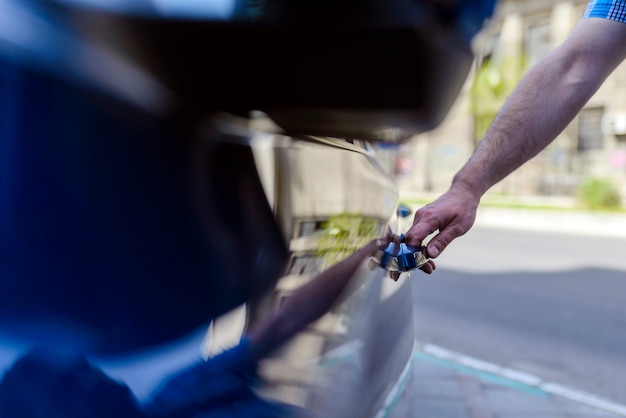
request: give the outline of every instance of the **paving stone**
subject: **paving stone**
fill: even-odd
[[[596,412],[588,413],[584,413],[580,414],[576,413],[572,414],[571,413],[567,413],[563,416],[566,418],[623,418],[623,415],[618,415],[606,412],[602,412],[594,411]]]
[[[566,418],[566,416],[559,412],[555,413],[550,413],[546,414],[540,413],[533,413],[531,416],[527,413],[508,413],[498,414],[495,418]]]
[[[558,413],[558,409],[549,396],[540,396],[533,393],[528,393],[520,390],[503,388],[499,389],[486,388],[485,395],[496,416],[515,413],[524,414],[528,417],[534,417],[540,414],[554,414]]]
[[[413,371],[403,392],[391,411],[383,418],[625,418],[622,416],[557,396],[550,395],[536,388],[530,387],[496,376],[492,378],[480,373],[467,372],[462,368],[456,369],[447,365],[416,356],[414,360]]]
[[[463,397],[459,382],[457,379],[444,377],[440,379],[433,378],[429,379],[416,379],[414,382],[414,392],[416,396],[427,398],[449,398],[462,399]]]
[[[465,405],[461,400],[451,400],[435,399],[417,398],[412,402],[408,417],[406,418],[470,418]]]
[[[466,375],[468,376],[459,376],[459,382],[468,411],[471,418],[495,418],[495,415],[485,395],[485,388],[482,382],[477,377]]]
[[[557,407],[564,412],[573,416],[589,416],[606,417],[604,418],[613,417],[618,417],[619,415],[598,409],[598,408],[593,407],[561,397],[555,397],[554,402]]]
[[[414,374],[420,378],[437,377],[447,377],[452,378],[457,374],[454,370],[441,364],[434,362],[423,360],[418,357],[416,357],[414,365]]]

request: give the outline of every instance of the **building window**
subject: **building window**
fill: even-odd
[[[306,274],[315,274],[321,272],[324,264],[324,259],[310,255],[301,255],[299,256],[294,256],[291,262],[291,266],[288,270],[289,274],[299,275]]]
[[[298,237],[303,237],[312,236],[322,231],[327,228],[328,222],[325,220],[310,220],[306,221],[301,221],[299,231]]]
[[[578,122],[578,151],[582,151],[599,150],[603,149],[602,121],[604,113],[604,107],[595,107],[593,108],[585,108],[580,112]]]
[[[528,25],[525,43],[525,51],[528,67],[532,67],[552,50],[551,29],[548,20],[541,20],[539,21],[532,22]]]

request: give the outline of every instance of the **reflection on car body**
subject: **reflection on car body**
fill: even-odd
[[[277,308],[292,291],[326,268],[340,261],[372,239],[383,236],[395,223],[398,191],[392,177],[379,163],[375,150],[365,142],[316,137],[294,138],[259,132],[251,142],[261,179],[276,217],[289,244],[289,261],[284,275],[267,295],[240,308],[231,316],[214,321],[207,354],[213,355],[236,341],[245,328]],[[411,282],[405,279],[395,282],[388,279],[382,269],[371,270],[363,265],[340,303],[262,364],[262,372],[267,384],[263,391],[266,396],[303,407],[319,416],[373,416],[382,409],[394,386],[406,377],[403,373],[410,362],[413,346]]]
[[[348,2],[338,9],[333,2],[282,1],[260,2],[237,1],[231,15],[205,19],[153,7],[152,1],[51,0],[42,2],[0,0],[0,32],[0,113],[11,124],[3,125],[0,147],[3,153],[0,211],[0,349],[20,349],[1,366],[3,397],[0,407],[14,408],[10,378],[24,387],[18,408],[39,408],[30,400],[33,383],[41,383],[38,394],[72,411],[76,398],[89,415],[102,400],[99,390],[87,394],[80,383],[58,386],[20,372],[21,359],[48,375],[66,371],[58,360],[68,352],[81,357],[86,373],[101,378],[102,365],[84,360],[123,357],[135,366],[140,353],[161,350],[174,342],[204,337],[207,357],[237,342],[242,333],[294,299],[293,290],[346,257],[371,238],[385,234],[395,215],[398,193],[367,141],[402,141],[441,122],[461,86],[473,61],[469,41],[481,15],[473,12],[493,2],[460,2],[458,11],[433,1],[391,0]],[[319,417],[384,415],[406,378],[414,344],[410,280],[388,281],[384,269],[369,270],[364,262],[337,306],[262,363],[263,396],[301,406]],[[233,408],[232,403],[215,401],[202,385],[188,392],[208,397],[210,406],[193,404],[195,397],[169,398],[191,408]],[[46,347],[43,363],[27,354],[34,344]],[[179,363],[164,376],[190,376]],[[237,367],[252,362],[242,343]],[[119,379],[129,387],[127,407],[136,409],[130,380]],[[271,119],[279,129],[258,127]],[[47,412],[68,416],[46,403]],[[145,384],[145,373],[133,375]],[[197,370],[213,362],[198,362]]]

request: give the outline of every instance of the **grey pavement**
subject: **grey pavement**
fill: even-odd
[[[530,376],[493,365],[488,363],[489,359],[470,359],[461,355],[451,355],[443,350],[443,355],[435,350],[424,350],[424,345],[416,344],[416,350],[401,389],[381,416],[392,418],[608,418],[626,417],[626,406],[566,387],[542,381],[539,377]],[[491,227],[549,231],[583,236],[588,234],[626,238],[626,215],[601,213],[568,211],[545,211],[480,207],[475,225]]]
[[[602,404],[601,400],[592,398],[576,401],[569,398],[576,394],[567,393],[563,396],[500,374],[474,368],[463,364],[426,353],[418,349],[414,354],[407,378],[398,397],[389,406],[387,413],[380,415],[392,418],[608,418],[626,417],[626,409],[619,411],[621,406],[610,403]],[[617,408],[619,413],[609,411]]]
[[[520,209],[509,209],[486,207],[481,207],[478,212],[475,225],[515,229],[534,230],[580,235],[589,235],[626,238],[626,214],[621,213],[591,212],[564,210],[566,211],[550,210]]]
[[[481,201],[477,214],[475,225],[530,230],[537,230],[582,235],[596,235],[626,238],[626,213],[620,213],[574,210],[575,204],[573,198],[523,197],[513,197],[503,198],[486,195]],[[440,195],[436,194],[412,193],[404,191],[400,193],[401,199],[416,199],[429,202],[434,200]],[[506,204],[520,206],[517,208],[509,208],[491,205],[499,205]],[[402,223],[407,228],[412,221],[412,215]],[[532,208],[533,206],[552,207],[550,210]],[[423,205],[412,205],[414,210]]]

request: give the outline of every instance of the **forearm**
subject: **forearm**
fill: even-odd
[[[599,46],[604,44],[593,36],[608,36],[597,30],[597,22],[584,22],[578,30],[563,44],[530,70],[507,101],[494,121],[488,132],[464,167],[458,172],[453,181],[453,188],[457,187],[466,189],[479,198],[492,186],[525,163],[546,147],[570,122],[621,60],[624,51],[604,50]]]
[[[574,70],[565,68],[568,64],[566,59],[555,62],[544,61],[528,73],[500,111],[489,130],[466,165],[455,175],[453,182],[453,188],[460,185],[470,190],[476,196],[481,196],[491,187],[532,158],[549,144],[562,131],[590,97],[598,86],[569,73]]]

